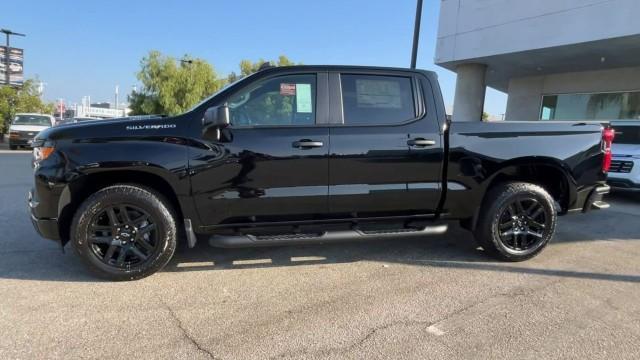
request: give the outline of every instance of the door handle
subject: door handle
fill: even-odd
[[[406,142],[410,146],[421,147],[432,146],[436,144],[436,141],[422,138],[418,138],[414,139],[411,139]]]
[[[293,148],[307,149],[321,147],[324,145],[322,141],[316,141],[304,139],[302,140],[296,141],[292,143]]]

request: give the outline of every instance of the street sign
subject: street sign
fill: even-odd
[[[11,48],[8,54],[9,58],[7,70],[7,48],[4,46],[0,46],[0,84],[6,85],[6,71],[9,71],[10,80],[10,84],[16,86],[21,86],[24,81],[24,71],[23,67],[24,63],[24,58],[23,49],[15,48]]]

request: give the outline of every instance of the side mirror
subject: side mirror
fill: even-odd
[[[205,112],[203,120],[203,126],[206,128],[215,127],[219,129],[227,127],[230,123],[229,114],[229,107],[225,104],[208,108]]]

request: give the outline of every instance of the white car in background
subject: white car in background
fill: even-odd
[[[615,130],[615,136],[612,148],[613,158],[610,170],[608,176],[608,182],[611,187],[615,189],[640,191],[640,121],[628,121],[612,122],[612,125]]]
[[[9,129],[9,144],[11,150],[15,150],[20,146],[31,146],[33,138],[41,131],[53,126],[55,123],[55,118],[49,115],[26,113],[21,113],[16,115]]]

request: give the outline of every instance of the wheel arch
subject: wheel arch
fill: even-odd
[[[123,184],[134,185],[150,189],[164,196],[175,211],[177,217],[176,221],[181,223],[183,218],[183,210],[174,187],[165,179],[160,175],[151,172],[139,170],[111,170],[87,174],[68,184],[63,191],[59,205],[59,217],[58,219],[60,235],[63,246],[70,240],[70,229],[73,218],[80,205],[92,194],[104,188],[117,184]]]
[[[518,181],[530,183],[540,186],[547,191],[560,206],[560,214],[564,214],[569,209],[569,205],[575,200],[576,193],[576,189],[575,181],[571,175],[569,170],[560,160],[552,158],[536,157],[524,157],[510,160],[506,162],[486,180],[483,195],[479,206],[470,224],[464,227],[470,227],[470,230],[475,230],[477,223],[478,215],[480,208],[485,201],[489,191],[498,184],[507,182]]]

